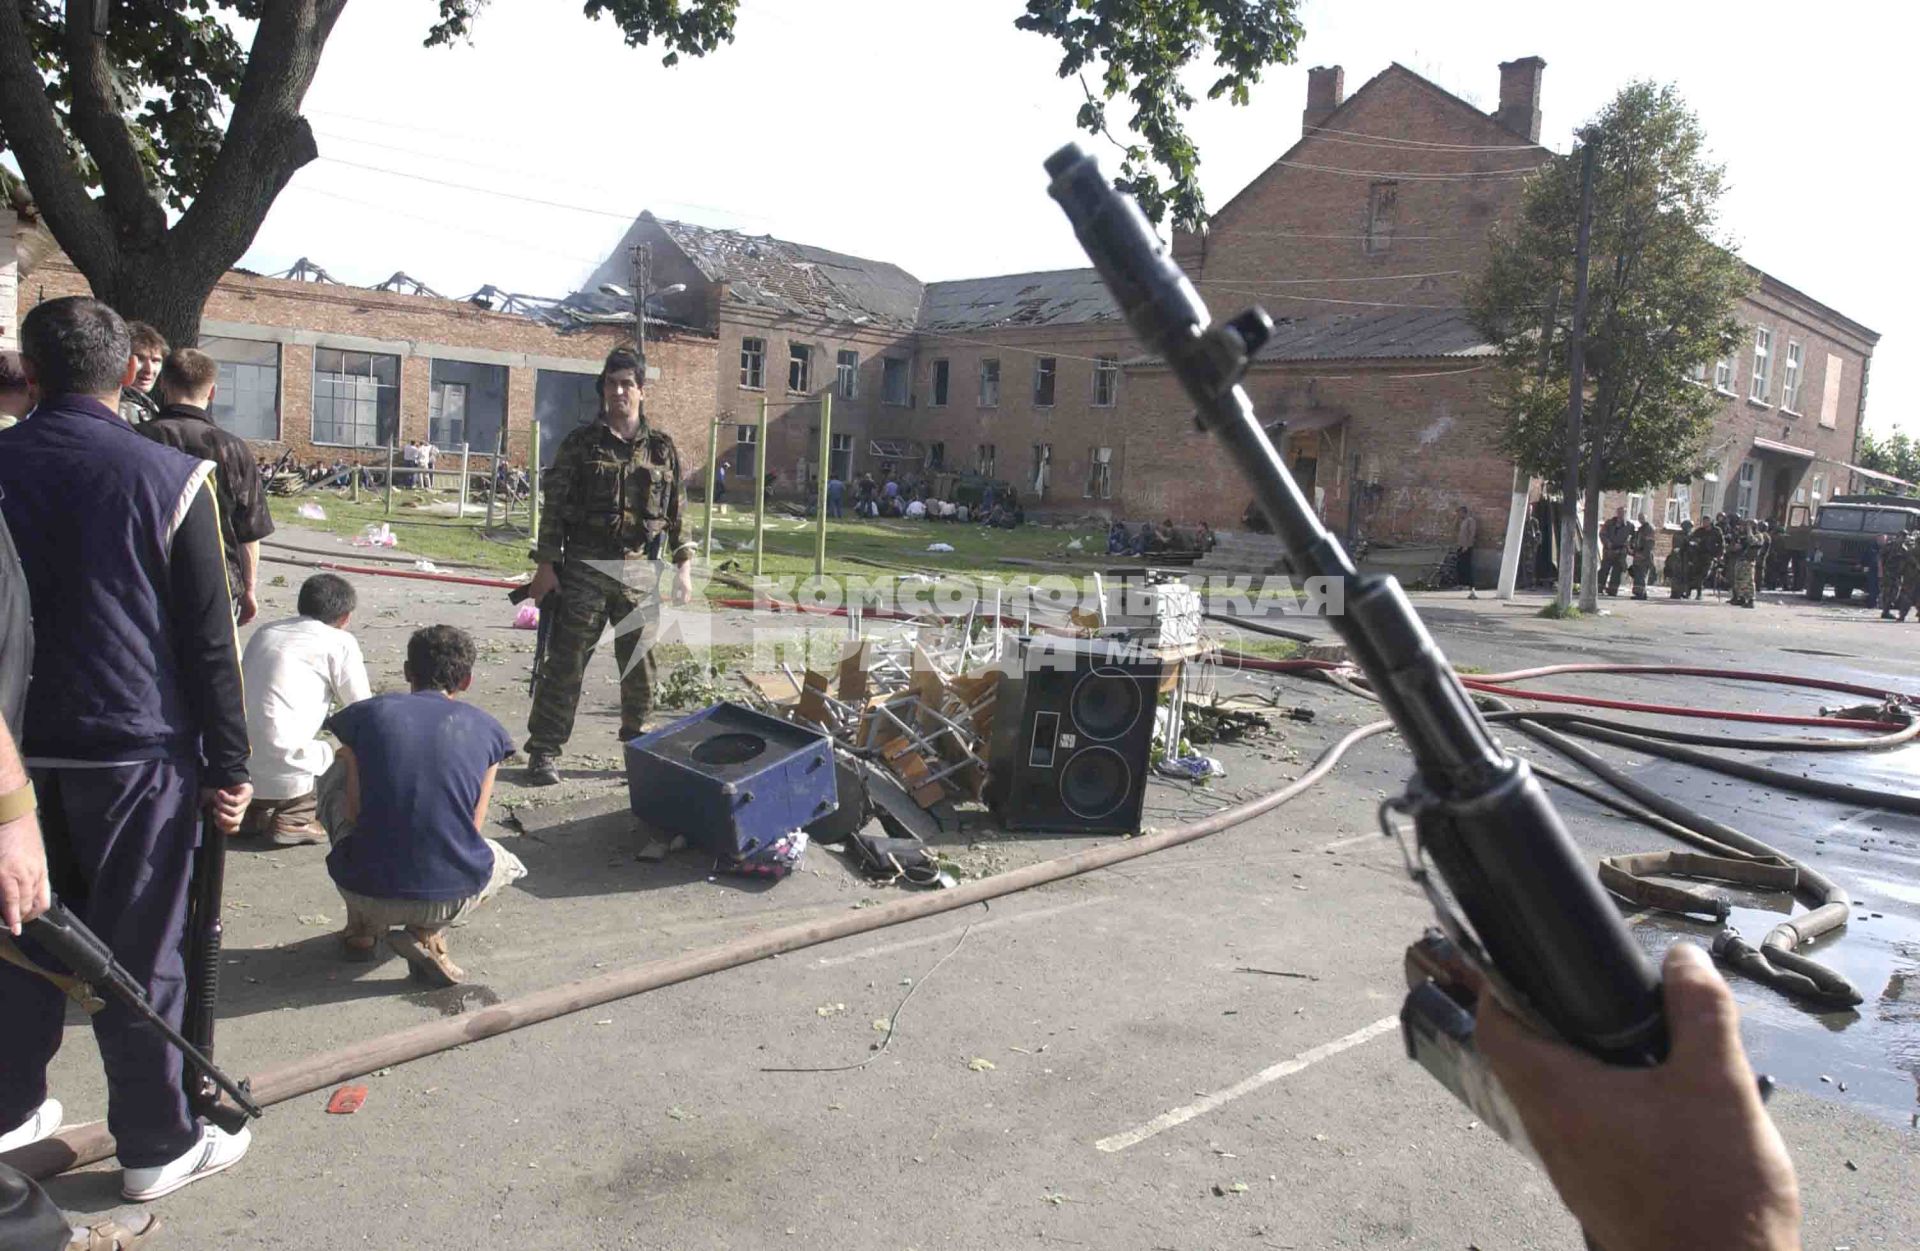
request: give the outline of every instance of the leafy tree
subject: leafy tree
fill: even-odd
[[[0,0],[0,151],[14,156],[49,230],[96,291],[128,316],[148,320],[177,344],[196,341],[202,306],[217,281],[245,253],[275,199],[296,171],[318,155],[317,139],[299,111],[345,0]],[[1062,75],[1097,71],[1102,93],[1089,92],[1078,121],[1092,131],[1106,132],[1104,101],[1125,94],[1143,142],[1127,146],[1119,180],[1158,216],[1170,202],[1179,221],[1197,221],[1203,206],[1195,181],[1198,157],[1179,117],[1193,102],[1178,73],[1211,48],[1220,74],[1208,93],[1242,102],[1266,65],[1291,60],[1300,35],[1295,0],[1030,0],[1017,26],[1057,39],[1066,50]],[[664,47],[664,64],[711,52],[732,39],[738,0],[584,0],[586,17],[614,21],[631,47]],[[488,0],[439,0],[424,43],[442,47],[470,39]],[[111,14],[104,35],[92,26],[95,9]],[[253,24],[246,47],[236,31]]]
[[[1578,448],[1567,447],[1568,335],[1572,316],[1573,266],[1580,211],[1580,153],[1555,157],[1528,181],[1517,221],[1494,235],[1487,266],[1468,290],[1469,315],[1500,349],[1500,393],[1506,416],[1500,447],[1530,473],[1558,482],[1572,459],[1584,472],[1585,551],[1597,553],[1601,493],[1696,477],[1719,399],[1691,379],[1735,345],[1737,302],[1752,284],[1751,271],[1714,232],[1724,170],[1707,159],[1703,131],[1672,87],[1640,82],[1626,86],[1584,132],[1596,151],[1585,351],[1586,382],[1582,436]],[[1591,610],[1598,577],[1588,576],[1581,597]]]
[[[1862,467],[1893,475],[1909,482],[1920,483],[1920,446],[1905,432],[1897,431],[1885,439],[1877,439],[1868,431],[1863,430],[1860,434],[1854,462]],[[1907,495],[1920,494],[1913,488],[1898,488],[1898,493]],[[1893,484],[1884,484],[1890,490]]]

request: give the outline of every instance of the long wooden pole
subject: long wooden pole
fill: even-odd
[[[720,422],[710,422],[709,454],[707,464],[706,503],[706,520],[703,558],[706,564],[711,565],[715,517],[715,498]]]
[[[1580,492],[1580,452],[1582,437],[1584,374],[1584,342],[1587,305],[1596,133],[1590,132],[1583,136],[1581,185],[1576,243],[1574,300],[1569,337],[1569,394],[1567,424],[1567,462],[1563,482],[1563,512],[1561,530],[1562,557],[1555,604],[1564,612],[1571,605],[1574,567],[1579,546],[1576,533]],[[1586,552],[1582,583],[1582,603],[1592,610],[1598,575],[1595,553]]]
[[[829,474],[831,463],[831,387],[821,395],[819,467],[818,477],[815,575],[823,578],[827,547],[827,507]]]
[[[1204,838],[1269,811],[1321,780],[1356,742],[1392,728],[1387,720],[1359,727],[1329,748],[1299,780],[1197,822],[1090,848],[941,891],[915,895],[883,905],[790,924],[700,951],[669,957],[521,996],[468,1015],[435,1020],[267,1069],[252,1076],[248,1084],[258,1104],[272,1105],[369,1073],[557,1017],[782,954],[981,903]],[[75,1126],[0,1159],[32,1177],[44,1179],[113,1155],[114,1142],[103,1121]]]
[[[760,401],[756,463],[755,469],[756,491],[753,575],[757,578],[763,574],[766,482],[768,465],[768,399],[763,395]]]

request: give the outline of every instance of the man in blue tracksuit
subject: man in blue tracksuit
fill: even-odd
[[[0,433],[0,509],[15,541],[33,607],[35,650],[20,738],[37,799],[53,889],[146,986],[156,1008],[177,1025],[185,1000],[184,938],[192,861],[203,809],[225,830],[237,829],[250,795],[244,701],[211,473],[214,465],[139,436],[114,411],[131,362],[128,330],[112,308],[75,296],[39,304],[21,324],[22,354],[40,399],[32,418]],[[92,1019],[109,1084],[108,1122],[123,1169],[123,1197],[152,1200],[238,1161],[249,1141],[194,1118],[186,1103],[180,1054],[117,1002]],[[10,965],[0,969],[0,1150],[43,1138],[59,1126],[61,1108],[47,1096],[46,1067],[61,1042],[65,998],[52,984]]]

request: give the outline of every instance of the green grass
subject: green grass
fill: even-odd
[[[1233,645],[1232,650],[1263,659],[1277,660],[1292,659],[1299,653],[1302,645],[1294,641],[1275,638],[1244,636]]]
[[[1549,604],[1538,611],[1537,616],[1552,620],[1576,621],[1582,619],[1584,614],[1578,606],[1570,604],[1563,609],[1557,604]]]
[[[892,574],[920,572],[945,581],[1065,576],[1084,588],[1092,568],[1104,563],[1104,534],[1098,525],[1072,529],[1026,526],[1010,531],[967,525],[904,520],[838,519],[828,521],[827,578],[838,581],[851,577],[880,582]],[[403,552],[438,562],[468,562],[505,575],[531,573],[526,534],[501,528],[486,533],[478,517],[464,521],[404,506],[430,498],[420,493],[397,493],[391,517],[376,497],[355,504],[330,492],[269,499],[275,522],[349,537],[361,534],[368,525],[389,524]],[[813,576],[816,531],[812,521],[770,513],[764,535],[763,574],[786,581]],[[715,517],[714,567],[740,580],[750,580],[754,570],[752,513],[722,512]],[[703,545],[707,510],[695,503],[689,507],[687,538]],[[716,579],[707,585],[708,598],[733,598],[744,592]],[[298,517],[297,508],[310,499],[326,511],[325,521]],[[953,545],[952,553],[928,552],[933,542]],[[1028,565],[1000,563],[1003,556],[1036,562]],[[1070,551],[1067,544],[1077,536],[1086,550]]]

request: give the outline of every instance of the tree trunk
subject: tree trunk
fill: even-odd
[[[1585,515],[1583,522],[1584,549],[1589,554],[1581,584],[1581,608],[1584,613],[1597,612],[1600,577],[1600,557],[1599,532],[1602,461],[1596,436],[1594,453],[1589,459],[1585,488],[1583,492]]]
[[[111,305],[128,321],[144,321],[158,330],[172,348],[197,346],[203,310],[214,284],[179,277],[182,270],[196,268],[179,266],[168,256],[165,243],[151,251],[123,255],[120,264],[108,275],[87,274],[96,297]]]

